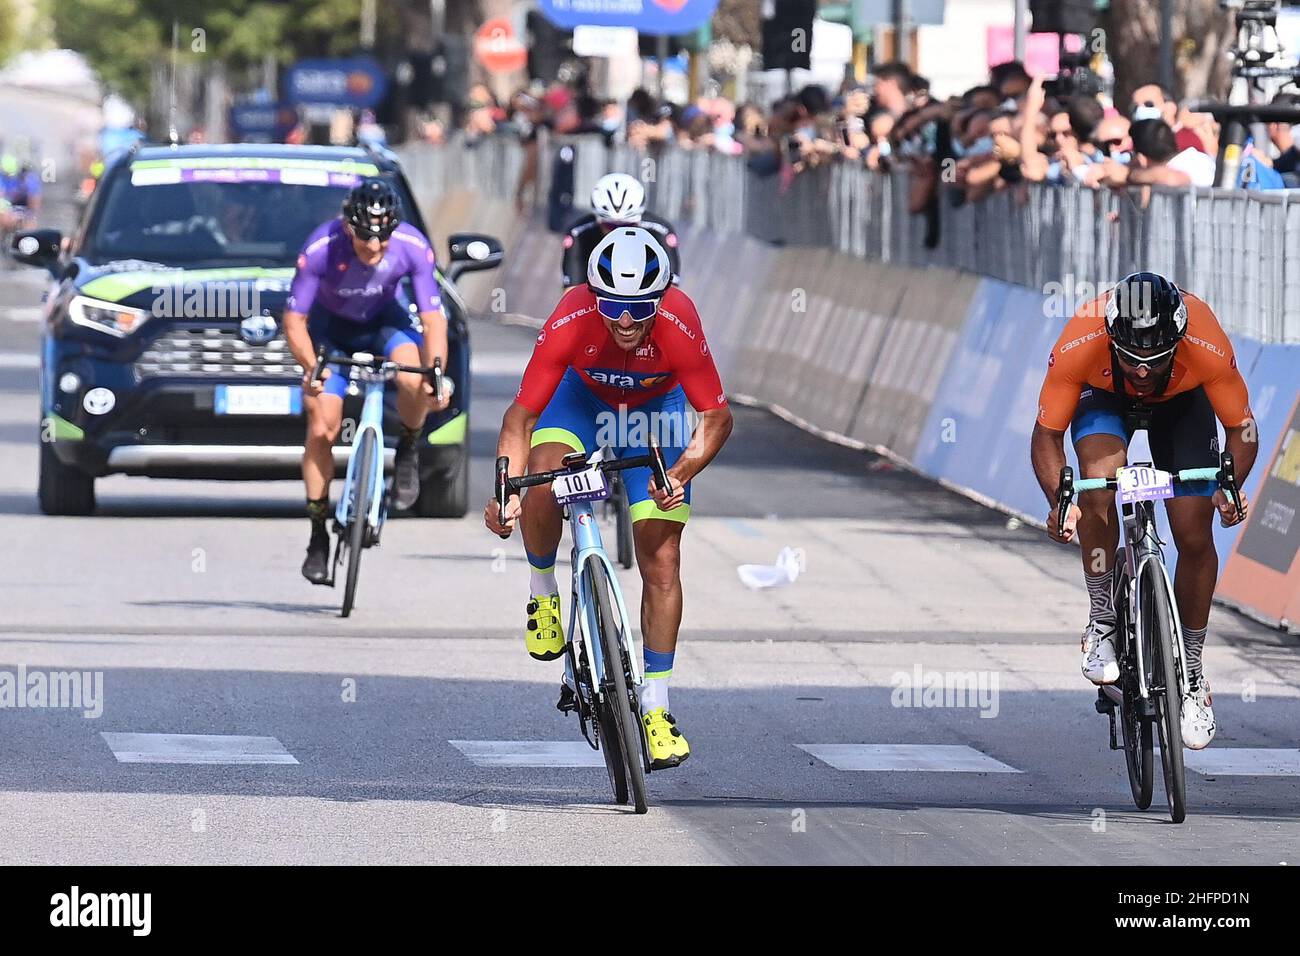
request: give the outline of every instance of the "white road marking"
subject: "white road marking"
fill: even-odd
[[[1186,766],[1199,774],[1209,776],[1300,776],[1300,749],[1212,747],[1201,751],[1185,751],[1184,759]]]
[[[0,309],[0,317],[15,322],[38,322],[43,318],[44,310],[40,307],[7,307]]]
[[[476,766],[487,767],[570,768],[601,768],[605,767],[603,756],[583,741],[486,741],[452,740],[448,741]]]
[[[514,375],[521,376],[527,363],[527,356],[511,353],[485,352],[471,352],[471,373],[478,375]]]
[[[276,764],[298,765],[297,761],[276,738],[255,736],[134,733],[104,733],[102,735],[119,763],[206,764],[210,765],[253,764],[257,765]]]
[[[33,368],[38,368],[40,364],[40,359],[38,355],[26,353],[8,352],[0,352],[0,368],[20,369]]]
[[[799,744],[798,747],[837,770],[848,771],[916,771],[939,772],[1018,773],[1022,772],[970,747],[958,745],[905,744]]]

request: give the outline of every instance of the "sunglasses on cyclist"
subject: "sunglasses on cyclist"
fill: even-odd
[[[1161,370],[1172,358],[1178,346],[1175,346],[1155,355],[1147,356],[1139,356],[1117,345],[1112,345],[1116,353],[1123,363],[1135,369],[1140,369],[1144,368],[1149,371]]]
[[[660,298],[640,300],[622,300],[597,297],[596,301],[599,313],[605,318],[615,322],[619,321],[624,313],[628,313],[634,322],[641,323],[646,321],[653,317],[658,311]]]

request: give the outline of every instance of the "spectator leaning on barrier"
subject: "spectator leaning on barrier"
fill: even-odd
[[[1119,115],[1104,116],[1096,127],[1090,149],[1097,162],[1085,168],[1080,182],[1095,189],[1101,186],[1122,186],[1127,180],[1126,169],[1132,158],[1132,145],[1129,120]]]
[[[1195,114],[1180,110],[1177,102],[1171,93],[1160,84],[1152,83],[1137,88],[1131,97],[1130,117],[1134,122],[1153,119],[1161,119],[1168,124],[1175,133],[1179,153],[1191,148],[1212,156],[1217,152],[1217,140],[1211,128],[1213,120],[1208,114]]]
[[[1268,123],[1268,136],[1280,155],[1272,161],[1272,168],[1281,175],[1287,188],[1300,188],[1300,149],[1296,145],[1293,125],[1289,123]],[[1300,106],[1300,95],[1293,92],[1283,92],[1276,95],[1271,102],[1272,105],[1294,107]]]
[[[887,111],[897,119],[903,116],[911,106],[910,98],[913,75],[910,69],[904,64],[896,62],[882,64],[873,71],[874,83],[873,99],[874,105]]]
[[[1134,158],[1126,170],[1125,182],[1129,185],[1158,185],[1176,188],[1184,188],[1193,184],[1191,175],[1186,170],[1173,167],[1173,160],[1180,155],[1174,131],[1163,119],[1143,119],[1133,123],[1131,129]]]

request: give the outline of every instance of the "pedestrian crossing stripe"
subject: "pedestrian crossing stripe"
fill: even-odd
[[[485,767],[546,768],[604,768],[604,756],[583,741],[497,740],[450,740],[450,744],[455,747],[476,766]]]
[[[103,732],[102,736],[119,763],[199,764],[206,765],[298,765],[297,761],[275,737],[258,736],[174,734],[158,733],[113,733]]]
[[[958,745],[914,744],[798,744],[796,746],[837,770],[861,772],[894,772],[903,771],[969,773],[1020,773],[1023,772],[970,747]]]
[[[1300,776],[1300,749],[1268,748],[1211,748],[1198,751],[1186,751],[1184,757],[1186,766],[1199,774],[1207,776]]]

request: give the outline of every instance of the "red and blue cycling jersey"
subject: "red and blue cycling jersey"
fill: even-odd
[[[337,317],[361,323],[371,322],[395,298],[401,279],[409,277],[415,306],[419,312],[438,311],[441,307],[439,288],[435,277],[436,259],[431,245],[422,233],[407,223],[398,224],[379,263],[372,267],[361,264],[341,218],[320,225],[309,237],[298,259],[287,305],[291,311],[307,314],[316,303]]]
[[[611,406],[637,407],[667,394],[680,384],[691,405],[700,412],[726,406],[726,397],[694,304],[683,291],[673,286],[665,291],[649,334],[634,351],[623,350],[613,339],[598,312],[595,295],[585,284],[568,289],[539,333],[515,401],[539,415],[545,408],[570,367],[592,393]]]

